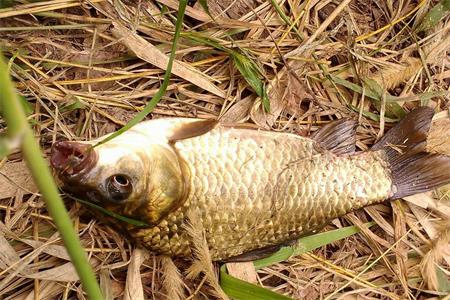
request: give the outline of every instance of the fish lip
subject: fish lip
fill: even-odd
[[[80,181],[82,177],[94,168],[98,160],[98,155],[91,145],[77,142],[65,141],[58,141],[52,146],[51,151],[50,163],[52,167],[56,172],[59,178],[63,181]]]

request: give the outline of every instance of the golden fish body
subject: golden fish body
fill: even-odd
[[[203,229],[213,260],[224,260],[262,249],[283,244],[321,228],[331,220],[359,208],[386,200],[421,192],[450,181],[450,158],[424,153],[419,148],[426,136],[433,113],[431,109],[419,109],[408,116],[370,151],[353,154],[350,148],[340,147],[355,137],[351,124],[342,122],[324,129],[313,139],[286,133],[279,133],[232,127],[193,119],[162,119],[143,122],[116,138],[95,148],[80,161],[83,168],[66,170],[68,151],[78,153],[79,144],[57,144],[52,157],[52,163],[67,186],[116,213],[146,222],[150,225],[144,228],[122,223],[118,226],[125,228],[137,242],[157,253],[175,256],[190,256],[192,241],[186,229],[188,211],[195,212]],[[404,152],[399,152],[390,147],[396,140]]]
[[[323,226],[331,219],[366,205],[384,200],[390,196],[392,183],[386,164],[379,152],[370,152],[355,156],[339,157],[328,151],[323,151],[314,140],[286,133],[276,133],[234,128],[219,127],[203,135],[177,142],[173,145],[181,159],[185,161],[190,171],[190,193],[184,206],[169,214],[165,220],[153,228],[138,230],[132,234],[151,250],[173,255],[188,255],[190,250],[190,242],[182,227],[187,209],[194,208],[199,211],[213,259],[217,260],[239,255],[248,251],[282,243],[297,238],[301,235]]]

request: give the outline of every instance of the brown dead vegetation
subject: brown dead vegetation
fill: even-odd
[[[425,14],[437,1],[360,1],[274,0],[287,17],[288,23],[280,16],[271,1],[245,0],[208,0],[213,22],[198,3],[188,10],[170,85],[163,100],[148,118],[173,117],[221,118],[227,122],[246,122],[255,127],[306,135],[332,120],[347,117],[359,120],[357,144],[359,150],[366,150],[399,118],[398,109],[407,111],[421,104],[432,106],[437,112],[429,142],[430,151],[450,153],[449,142],[450,40],[450,20],[448,16],[442,19],[435,28],[422,32],[415,31]],[[160,87],[171,44],[177,0],[108,1],[104,0],[76,1],[57,0],[24,4],[0,10],[0,46],[11,61],[11,73],[20,92],[32,106],[29,119],[45,153],[56,139],[86,140],[117,130],[142,108]],[[441,283],[450,273],[449,232],[450,207],[447,187],[434,192],[367,208],[333,221],[327,229],[374,220],[377,225],[361,233],[257,272],[257,283],[297,299],[427,299],[445,296]],[[0,299],[85,299],[76,274],[54,226],[24,167],[18,152],[0,162],[0,245]],[[67,204],[87,253],[98,274],[106,299],[160,299],[166,295],[201,299],[224,296],[214,281],[215,271],[201,248],[187,278],[185,263],[161,260],[142,250],[138,250],[121,236],[94,218],[80,205],[68,200]],[[267,87],[271,108],[269,113],[264,111],[262,103],[235,66],[228,53],[192,39],[196,34],[211,38],[222,47],[240,52],[263,69],[261,79]],[[386,101],[388,96],[396,97],[397,107]],[[0,119],[0,131],[5,131],[4,122]],[[179,282],[177,266],[184,276]],[[343,81],[360,87],[344,85]]]

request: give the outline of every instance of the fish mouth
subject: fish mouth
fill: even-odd
[[[67,180],[78,179],[83,175],[89,172],[96,165],[98,158],[96,151],[92,149],[91,145],[78,142],[65,141],[61,141],[56,143],[52,146],[50,162],[51,165],[58,175],[63,181]]]

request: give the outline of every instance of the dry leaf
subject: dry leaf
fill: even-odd
[[[138,248],[133,251],[127,273],[125,291],[123,300],[144,300],[144,294],[141,277],[140,268],[142,264],[149,256],[149,251],[139,248]]]
[[[232,105],[222,116],[220,119],[221,123],[227,124],[242,123],[248,120],[249,116],[249,112],[254,102],[254,96],[249,96]]]
[[[396,275],[400,282],[403,288],[403,293],[405,297],[407,297],[408,289],[408,269],[407,265],[408,257],[408,246],[403,240],[396,245],[394,253],[396,258],[397,265],[396,267],[398,271]],[[406,234],[406,217],[403,209],[400,200],[396,200],[390,203],[393,210],[394,220],[394,237],[396,241],[401,240]]]
[[[257,283],[257,274],[254,265],[252,261],[248,261],[250,262],[228,263],[227,262],[226,267],[230,275],[239,279],[252,283]]]
[[[4,270],[8,268],[10,266],[16,263],[20,260],[20,257],[6,239],[3,235],[4,234],[0,232],[0,270]]]
[[[70,262],[64,264],[44,271],[40,271],[32,274],[24,274],[23,277],[36,279],[53,281],[66,282],[71,282],[78,281],[79,279],[78,275],[72,263]],[[92,259],[91,262],[92,264]]]
[[[53,299],[57,298],[57,297],[66,287],[57,282],[53,281],[41,281],[40,283],[38,297],[36,297],[34,289],[26,295],[25,296],[25,292],[22,299],[19,295],[19,297],[17,297],[17,300],[21,299],[25,300],[46,299]],[[16,300],[16,298],[13,299]]]
[[[295,75],[290,72],[299,72],[303,68],[303,63],[295,62],[290,64],[291,71],[289,71],[285,66],[272,81],[270,85],[269,84],[268,94],[270,105],[270,113],[265,112],[260,101],[256,102],[251,111],[251,118],[256,124],[264,128],[268,128],[272,127],[276,120],[284,110],[291,114],[303,115],[303,112],[300,108],[301,101],[306,98],[313,98],[306,91],[304,84],[297,79]]]
[[[447,116],[447,118],[438,119],[433,122],[427,140],[427,151],[435,153],[440,153],[450,155],[450,120]]]
[[[443,201],[436,200],[434,197],[431,197],[432,192],[427,192],[429,193],[424,193],[413,195],[406,197],[402,198],[405,200],[425,209],[431,209],[440,213],[445,216],[449,217],[450,219],[450,205],[449,205]]]
[[[169,59],[167,55],[162,52],[156,47],[117,21],[113,21],[113,25],[114,27],[112,31],[121,41],[125,45],[140,58],[145,61],[164,70],[166,70]],[[207,77],[198,71],[192,68],[180,61],[174,60],[172,69],[172,73],[192,83],[197,86],[206,90],[222,98],[225,98],[225,93],[212,83],[211,83]]]
[[[109,270],[105,269],[101,269],[99,273],[100,289],[101,287],[102,294],[105,300],[113,300],[112,287],[111,280],[109,272]]]
[[[233,19],[238,19],[255,9],[257,5],[257,1],[253,0],[208,0],[207,2],[210,13],[214,16],[228,16]]]
[[[186,15],[192,18],[196,19],[200,21],[207,22],[211,21],[211,17],[205,12],[202,10],[195,8],[194,8],[187,6],[185,12]],[[173,9],[177,10],[179,6],[179,2],[176,0],[158,0],[156,1],[167,6]]]
[[[448,262],[450,261],[450,219],[442,223],[442,228],[438,234],[437,239],[433,241],[433,245],[430,250],[430,251],[426,253],[421,263],[421,271],[423,276],[427,283],[429,288],[433,290],[438,290],[439,286],[436,271],[439,263],[444,259]]]
[[[9,274],[5,277],[4,277],[0,283],[0,295],[5,287],[8,287],[13,280],[17,277],[27,277],[26,274],[28,274],[32,272],[32,271],[28,269],[30,263],[37,257],[38,257],[41,252],[41,248],[40,248],[33,251],[24,257],[21,258],[20,261],[14,263],[8,266]]]
[[[60,245],[45,244],[44,242],[33,240],[25,239],[21,239],[20,241],[33,247],[34,248],[43,247],[43,252],[50,255],[66,260],[70,260],[70,257],[65,247]]]
[[[410,202],[408,204],[412,212],[416,217],[419,222],[430,239],[435,239],[437,236],[437,231],[434,225],[431,221],[430,218],[431,218],[430,213],[423,208],[414,204],[414,203]]]
[[[17,194],[18,191],[25,193],[23,194],[34,193],[38,191],[31,176],[24,162],[20,161],[21,162],[7,162],[0,170],[0,199],[3,199],[13,197]]]

